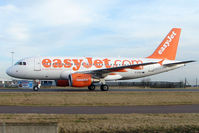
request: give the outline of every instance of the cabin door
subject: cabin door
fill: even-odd
[[[41,65],[40,58],[35,58],[34,61],[34,71],[41,71]]]

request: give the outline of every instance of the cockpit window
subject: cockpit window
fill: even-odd
[[[18,62],[14,65],[26,65],[26,62]]]

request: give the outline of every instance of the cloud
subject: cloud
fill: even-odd
[[[6,34],[7,38],[8,38],[15,41],[27,41],[29,38],[29,32],[27,27],[25,26],[27,25],[22,24],[18,24],[14,23],[16,24],[11,24],[6,30],[7,36]]]
[[[28,56],[41,55],[64,56],[114,56],[137,57],[144,57],[150,55],[161,42],[172,27],[182,27],[182,32],[178,52],[177,59],[182,60],[192,59],[199,57],[198,49],[199,13],[198,7],[199,3],[197,0],[188,1],[184,0],[171,1],[173,0],[161,1],[154,0],[140,1],[104,0],[97,0],[93,1],[87,0],[37,0],[33,1],[18,0],[14,1],[9,1],[1,3],[0,10],[0,49],[5,49],[0,54],[2,63],[10,58],[10,51],[15,51],[16,59]],[[198,70],[193,69],[192,72],[198,73]]]
[[[0,6],[0,14],[6,14],[6,15],[10,14],[14,12],[17,12],[18,11],[18,7],[17,9],[16,6],[8,4],[9,5],[6,5]]]
[[[92,22],[92,14],[86,6],[82,6],[74,1],[68,0],[50,0],[46,1],[43,1],[39,4],[32,8],[31,9],[30,13],[32,14],[32,19],[35,19],[36,21],[40,21],[40,23],[46,26],[57,26],[70,25],[74,25],[78,26],[79,25],[83,25],[88,24]]]

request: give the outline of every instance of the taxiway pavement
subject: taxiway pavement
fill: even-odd
[[[165,88],[158,89],[150,88],[144,89],[146,88],[141,88],[135,89],[127,88],[123,87],[125,88],[120,87],[122,88],[110,88],[109,91],[149,91],[153,92],[160,91],[171,91],[188,92],[199,92],[199,89],[193,89],[179,88],[163,89]],[[89,92],[89,90],[87,89],[81,88],[79,89],[75,88],[65,88],[67,89],[59,88],[52,88],[54,89],[50,88],[49,89],[47,88],[43,88],[38,91],[40,92],[74,92],[72,91],[77,92]],[[0,92],[35,92],[31,89],[17,88],[2,88],[1,87]],[[100,89],[96,89],[95,91],[100,91]]]
[[[195,105],[180,105],[160,106],[95,106],[62,106],[64,107],[58,106],[51,107],[49,106],[44,106],[40,107],[36,106],[0,106],[0,113],[18,114],[27,113],[49,114],[121,114],[140,113],[144,114],[147,113],[157,114],[166,113],[199,113],[199,105],[197,104]]]

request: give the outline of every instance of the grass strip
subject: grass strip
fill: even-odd
[[[50,123],[54,122],[58,123],[59,133],[66,133],[70,132],[71,133],[80,132],[99,133],[103,132],[112,133],[114,132],[119,133],[143,132],[147,132],[151,133],[158,132],[165,133],[172,132],[199,132],[199,114],[112,114],[106,115],[108,114],[98,115],[80,115],[82,114],[75,115],[71,115],[41,114],[0,114],[0,122],[13,123]]]
[[[171,92],[167,91],[169,92],[0,92],[0,105],[6,105],[27,106],[123,106],[144,105],[164,105],[195,104],[199,104],[199,92]]]

